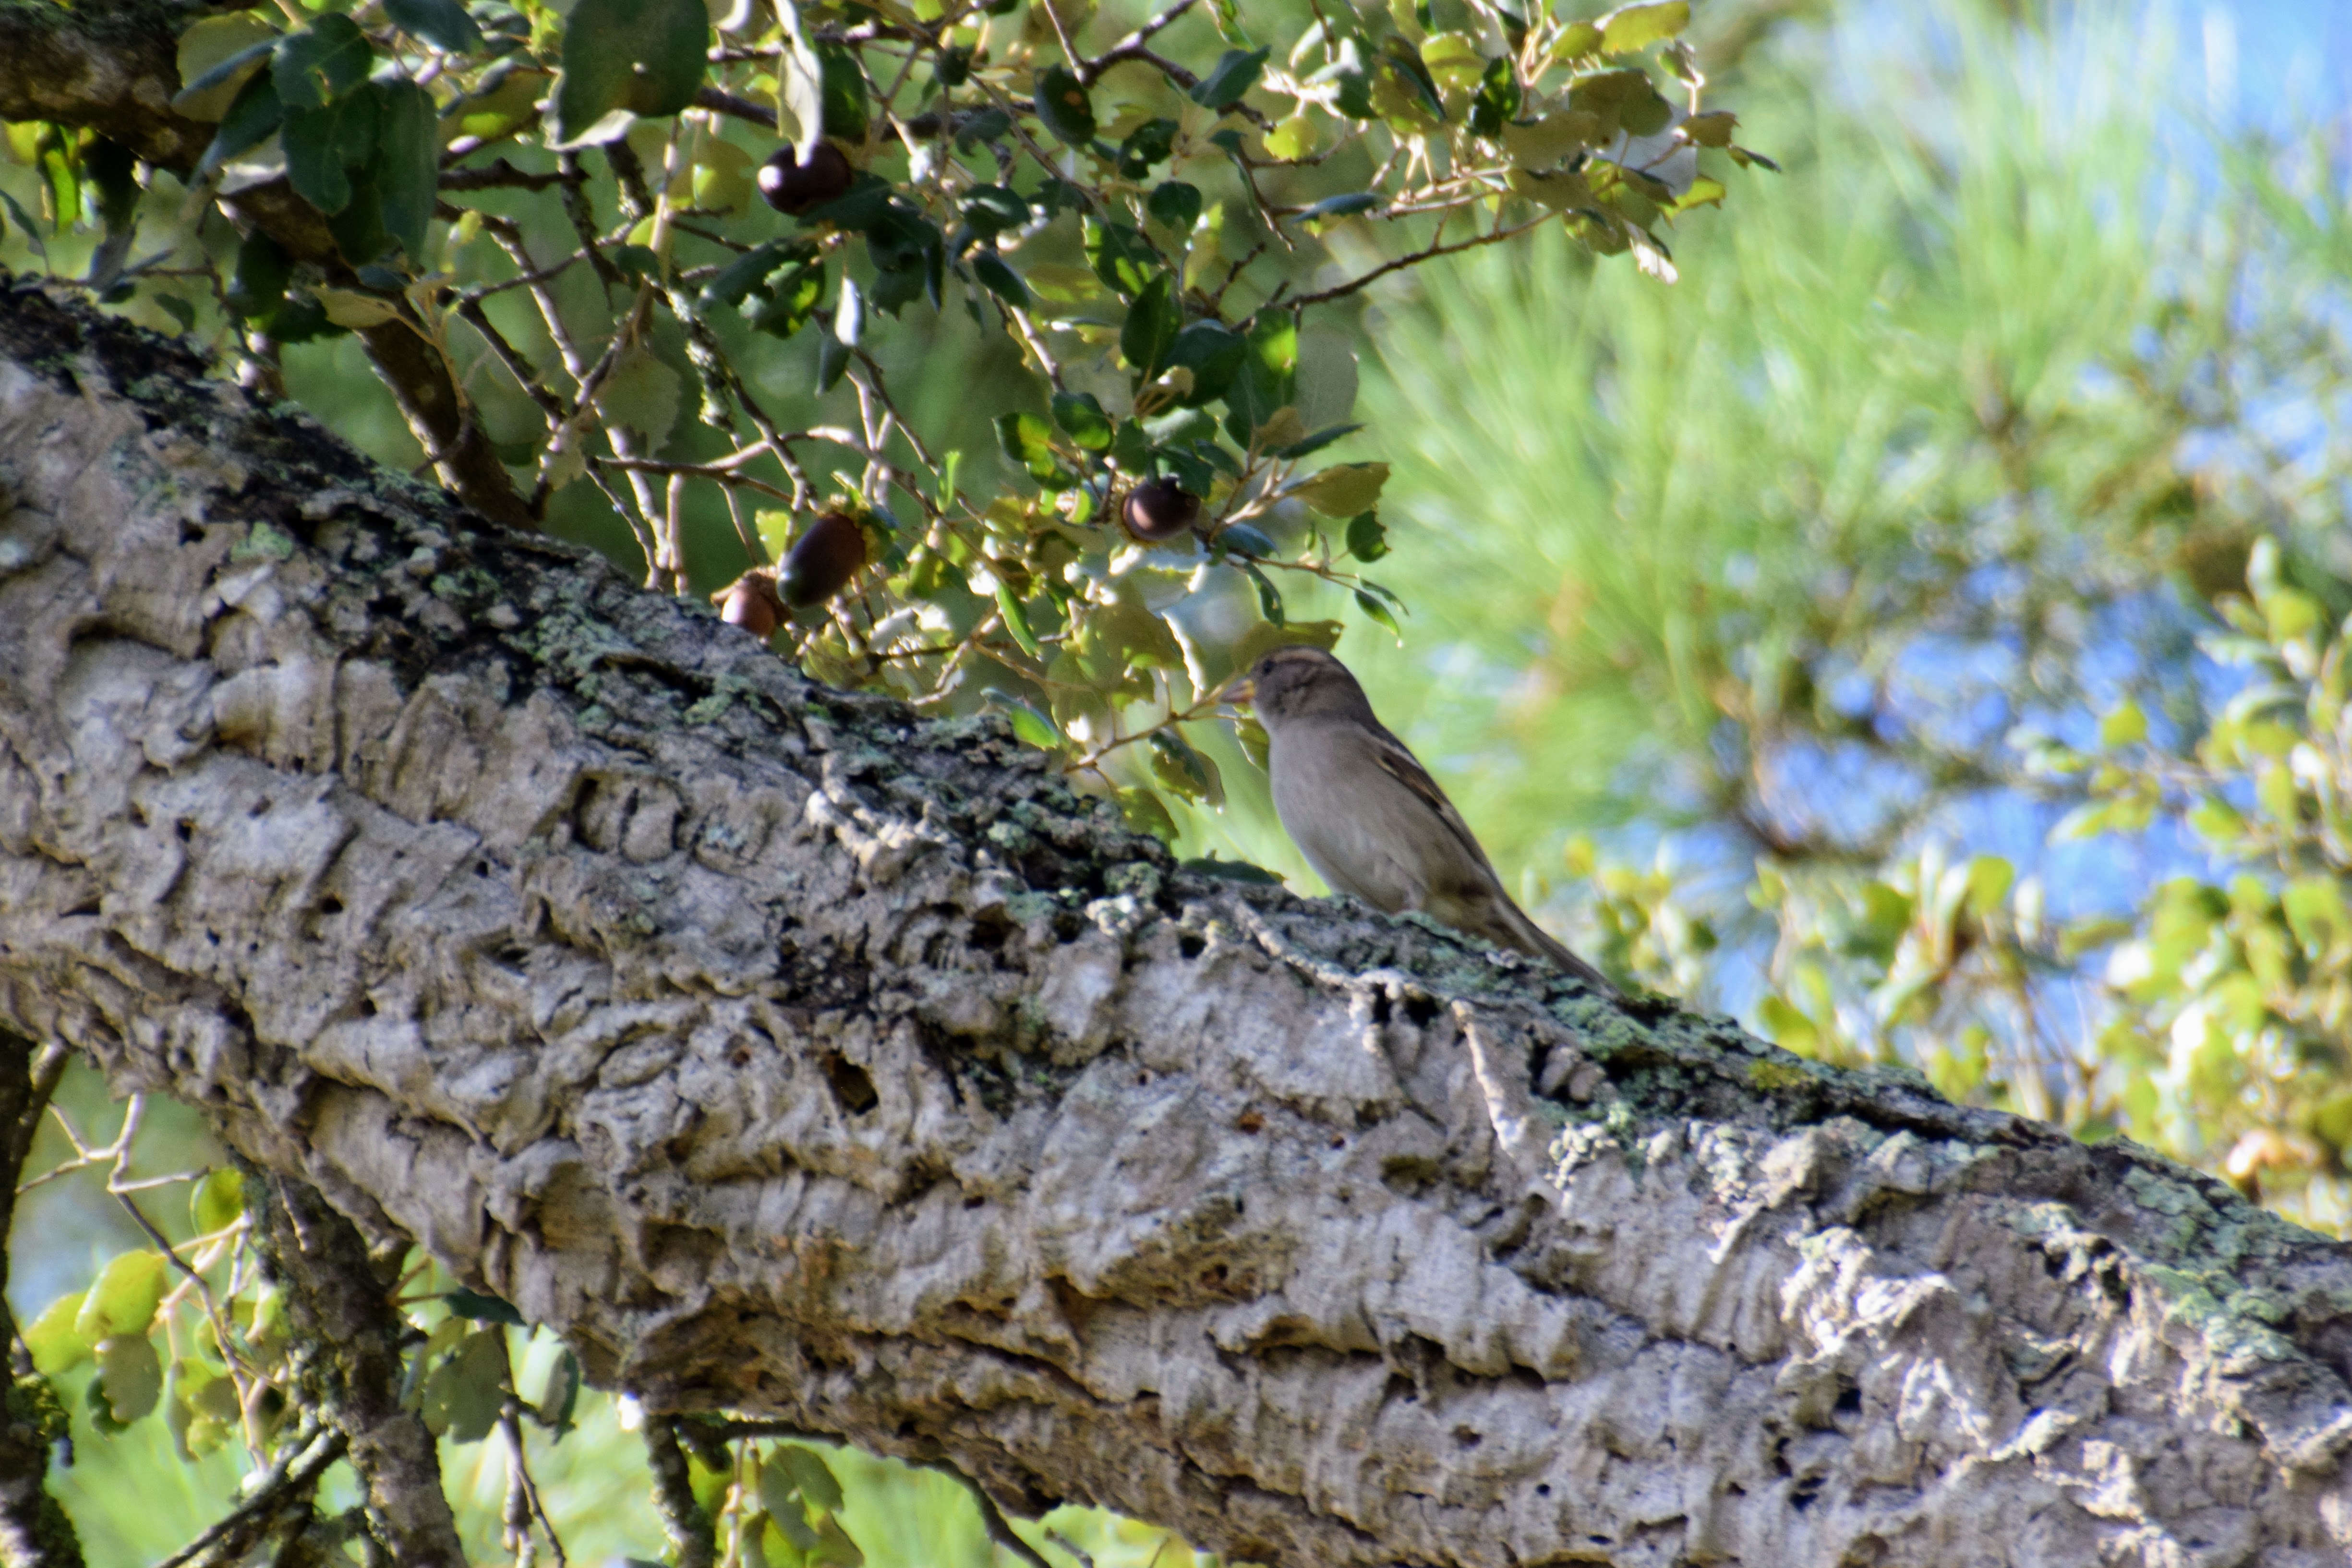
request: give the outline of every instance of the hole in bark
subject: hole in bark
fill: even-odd
[[[1262,1130],[1265,1124],[1265,1117],[1255,1109],[1244,1111],[1236,1120],[1234,1125],[1238,1130],[1246,1134],[1255,1134]]]
[[[183,519],[179,526],[179,542],[183,544],[193,544],[202,542],[205,533],[201,526],[192,521]]]
[[[1549,1497],[1551,1493],[1551,1487],[1547,1483],[1539,1483],[1535,1489],[1538,1497]]]
[[[489,863],[486,860],[478,860],[473,873],[478,878],[488,878],[491,873]]]
[[[872,1109],[879,1101],[871,1079],[862,1068],[838,1052],[827,1052],[822,1060],[822,1065],[836,1099],[853,1114],[862,1113]]]
[[[1418,1390],[1412,1379],[1400,1372],[1391,1372],[1387,1378],[1382,1394],[1382,1403],[1391,1400],[1401,1400],[1406,1403],[1417,1403]]]
[[[1198,934],[1187,932],[1180,936],[1180,952],[1185,959],[1198,959],[1205,950],[1205,940]]]
[[[1387,993],[1381,992],[1372,998],[1370,1013],[1372,1020],[1376,1025],[1385,1026],[1391,1021],[1391,999]]]
[[[79,902],[63,911],[64,917],[68,918],[79,916],[97,916],[101,912],[100,901],[95,898]]]
[[[362,995],[359,999],[355,1009],[361,1017],[373,1017],[379,1010],[370,996]]]
[[[1435,997],[1419,994],[1407,995],[1403,1003],[1403,1009],[1409,1021],[1417,1026],[1426,1026],[1439,1016],[1441,1005]]]
[[[1817,1476],[1800,1480],[1790,1494],[1792,1507],[1801,1511],[1810,1508],[1817,1499],[1825,1483],[1825,1478]]]
[[[1476,1448],[1483,1443],[1483,1435],[1465,1425],[1457,1425],[1452,1434],[1458,1447],[1466,1451]]]
[[[195,826],[192,819],[181,818],[175,824],[174,831],[178,839],[184,843],[192,840]]]
[[[321,914],[332,916],[342,912],[344,907],[341,900],[333,895],[330,894],[321,899],[319,908]]]
[[[730,1051],[728,1058],[730,1066],[739,1070],[747,1068],[752,1060],[752,1053],[748,1045],[737,1044]]]
[[[1227,1266],[1223,1263],[1217,1263],[1202,1272],[1199,1279],[1203,1287],[1213,1289],[1222,1289],[1227,1283],[1229,1277]]]
[[[1833,1405],[1833,1412],[1842,1415],[1859,1415],[1862,1410],[1862,1398],[1857,1387],[1848,1387],[1840,1394]]]
[[[972,1194],[966,1197],[963,1201],[962,1206],[968,1211],[979,1208],[985,1205],[987,1199],[984,1194]]]

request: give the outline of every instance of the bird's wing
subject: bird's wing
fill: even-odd
[[[1383,728],[1376,726],[1379,742],[1373,750],[1377,764],[1428,805],[1470,855],[1500,887],[1492,865],[1466,822],[1431,775],[1401,741]]]

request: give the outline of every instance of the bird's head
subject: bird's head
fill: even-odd
[[[1357,679],[1337,658],[1322,648],[1309,645],[1286,645],[1265,655],[1242,679],[1226,688],[1226,700],[1252,704],[1262,724],[1271,732],[1288,721],[1308,717],[1349,716],[1370,721],[1373,717],[1370,705]]]

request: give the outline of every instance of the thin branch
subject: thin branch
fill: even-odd
[[[654,1486],[654,1500],[670,1543],[675,1568],[713,1568],[717,1558],[716,1524],[693,1493],[688,1463],[678,1442],[676,1418],[648,1415],[643,1429]]]
[[[1385,276],[1435,258],[1507,240],[1549,221],[1554,215],[1548,213],[1539,217],[1448,245],[1434,245],[1387,262],[1343,284],[1290,300],[1283,308],[1296,310],[1337,300],[1357,292]],[[1272,300],[1259,313],[1275,303]]]
[[[347,1445],[342,1432],[322,1426],[303,1442],[289,1442],[280,1450],[276,1462],[246,1501],[180,1551],[158,1563],[155,1568],[186,1568],[199,1562],[230,1562],[244,1554],[286,1507],[310,1493],[324,1472],[343,1455]]]

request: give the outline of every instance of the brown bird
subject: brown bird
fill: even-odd
[[[1283,826],[1307,861],[1330,887],[1391,914],[1416,910],[1468,934],[1540,959],[1610,994],[1615,990],[1598,971],[1539,928],[1507,895],[1486,854],[1456,808],[1405,745],[1379,722],[1359,682],[1339,660],[1319,647],[1295,644],[1270,652],[1226,692],[1229,700],[1252,703],[1269,739],[1268,764],[1275,804]]]

